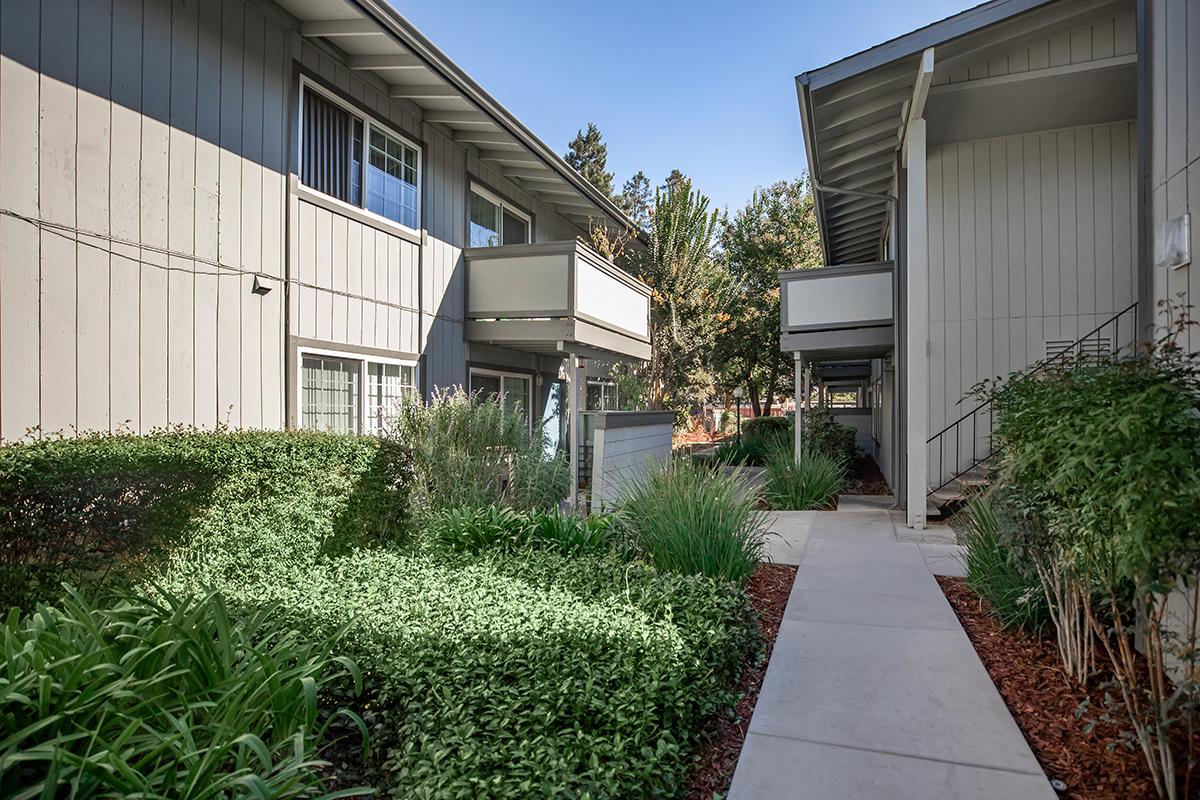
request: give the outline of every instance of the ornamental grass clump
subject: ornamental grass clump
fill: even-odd
[[[461,389],[437,391],[427,404],[418,397],[407,397],[397,405],[395,416],[385,421],[385,438],[398,444],[411,456],[414,467],[413,499],[416,509],[426,515],[453,508],[500,505],[519,510],[548,509],[557,505],[569,490],[569,474],[564,455],[548,452],[546,437],[540,424],[530,425],[524,409],[506,408],[500,397],[468,393]]]
[[[776,448],[768,458],[763,496],[773,510],[799,510],[828,509],[832,506],[845,481],[846,470],[842,463],[820,452],[806,451],[800,461],[796,462],[792,449]]]
[[[757,494],[742,471],[735,470],[727,474],[705,468],[685,459],[676,459],[664,465],[649,465],[646,470],[623,485],[618,518],[632,545],[661,571],[692,575],[702,575],[744,586],[763,555],[766,526],[765,516],[757,509]]]
[[[958,543],[964,547],[963,561],[966,568],[968,585],[988,603],[991,612],[1005,628],[1020,628],[1036,634],[1044,629],[1048,620],[1047,602],[1036,568],[1030,561],[1028,546],[1023,540],[1028,538],[1021,530],[1025,524],[1006,515],[1005,497],[988,494],[972,497],[964,512],[966,524],[958,534]]]
[[[187,598],[130,594],[97,608],[72,591],[56,606],[43,606],[24,616],[12,610],[0,633],[0,797],[320,797],[328,788],[328,765],[320,756],[331,740],[331,727],[340,716],[361,731],[352,745],[362,752],[367,730],[358,716],[349,710],[331,711],[331,691],[360,686],[358,668],[347,658],[328,655],[336,646],[337,628],[323,638],[301,637],[269,605],[242,613],[230,613],[219,593]]]

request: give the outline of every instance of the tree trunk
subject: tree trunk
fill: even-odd
[[[754,381],[747,379],[747,384],[748,392],[752,407],[753,416],[757,417],[762,415],[760,399],[758,387]]]
[[[770,416],[773,405],[775,388],[779,373],[779,360],[775,359],[770,370],[765,401],[766,414]]]

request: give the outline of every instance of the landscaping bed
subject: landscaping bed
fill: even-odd
[[[686,783],[686,799],[691,800],[711,800],[715,795],[724,796],[730,785],[778,632],[797,571],[796,565],[761,564],[751,577],[746,591],[758,616],[758,625],[763,641],[762,649],[744,665],[741,677],[733,690],[737,699],[735,707],[711,718],[695,764]]]
[[[856,495],[885,495],[890,494],[890,490],[883,475],[874,459],[868,455],[861,455],[855,458],[848,469],[844,487],[841,493]]]
[[[1102,681],[1093,681],[1089,689],[1080,688],[1065,678],[1053,640],[1016,630],[1005,630],[980,597],[960,578],[938,577],[938,581],[993,680],[1049,778],[1062,780],[1068,787],[1060,796],[1074,800],[1138,800],[1156,797],[1153,782],[1141,754],[1117,742],[1118,727],[1101,723],[1088,731],[1089,721],[1101,715],[1105,707],[1103,688],[1097,688]],[[1087,700],[1089,709],[1079,717],[1076,710]]]

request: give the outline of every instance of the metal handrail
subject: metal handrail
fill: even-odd
[[[927,492],[927,498],[993,457],[995,451],[989,446],[987,454],[978,456],[978,414],[986,409],[989,417],[988,429],[990,438],[994,416],[993,400],[989,398],[925,440],[927,446],[946,437],[953,430],[955,437],[955,453],[957,459],[962,449],[961,441],[963,424],[967,421],[971,421],[971,456],[967,466],[956,471]],[[1084,343],[1096,336],[1103,330],[1115,324],[1116,328],[1113,338],[1113,356],[1120,351],[1121,318],[1132,312],[1134,337],[1136,343],[1137,319],[1136,309],[1138,304],[1134,302],[1077,339],[1052,358],[1048,357],[1034,364],[1026,375],[1038,374],[1069,354],[1079,354]],[[942,474],[942,463],[943,443],[938,444],[938,474]]]

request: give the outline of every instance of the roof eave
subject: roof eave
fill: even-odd
[[[602,194],[530,130],[515,116],[422,34],[385,0],[347,0],[397,39],[496,123],[525,147],[547,167],[558,174],[605,215],[635,232],[643,244],[647,244],[646,234],[610,199]]]

